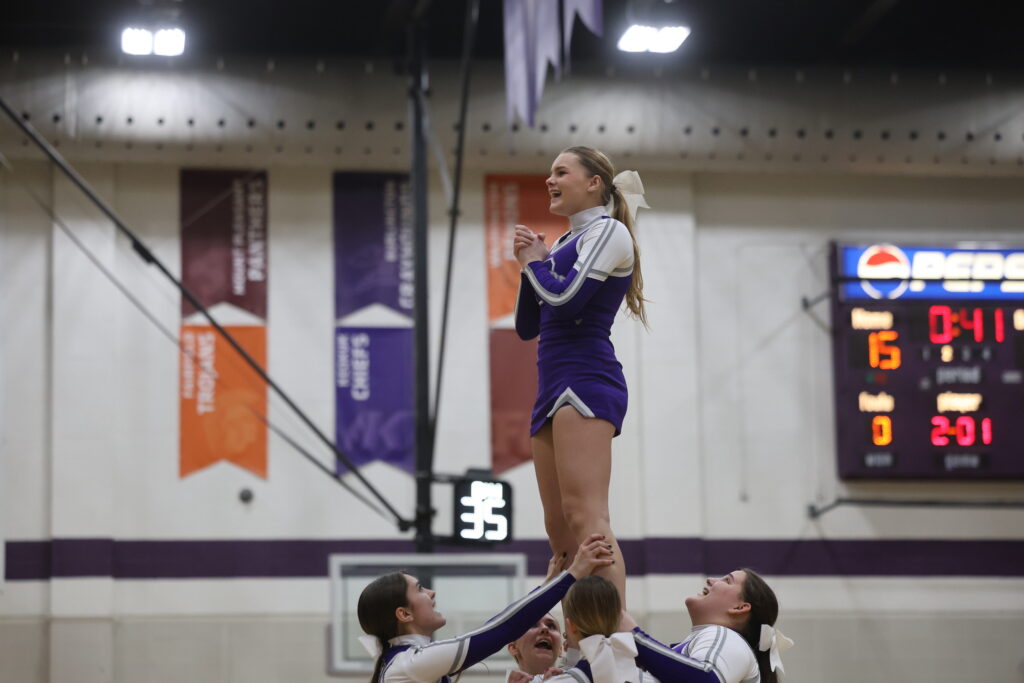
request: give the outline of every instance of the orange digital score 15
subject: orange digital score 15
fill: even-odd
[[[899,368],[901,364],[901,355],[899,346],[895,343],[899,336],[897,331],[890,330],[884,330],[870,333],[868,337],[869,359],[869,367],[885,370],[894,370]]]

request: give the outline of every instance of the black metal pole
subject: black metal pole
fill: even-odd
[[[432,503],[433,442],[430,417],[430,390],[429,326],[427,267],[428,257],[427,147],[423,99],[426,95],[427,79],[424,62],[424,32],[420,13],[415,13],[408,26],[410,116],[412,163],[410,178],[413,209],[414,290],[415,441],[416,495],[415,526],[415,542],[417,552],[432,552],[434,548],[432,529],[433,508]]]

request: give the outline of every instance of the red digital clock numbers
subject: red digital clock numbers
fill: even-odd
[[[972,333],[974,341],[980,343],[986,340],[985,310],[981,308],[961,308],[954,310],[950,305],[931,305],[928,311],[928,322],[929,340],[935,344],[948,344],[965,332]],[[1005,342],[1005,315],[1002,309],[997,308],[992,311],[991,322],[992,342]]]
[[[931,443],[936,446],[947,446],[951,444],[951,436],[958,446],[969,447],[977,444],[990,445],[993,439],[992,422],[991,418],[982,418],[979,423],[973,416],[963,415],[956,418],[955,422],[951,422],[949,417],[942,415],[938,415],[931,418]]]

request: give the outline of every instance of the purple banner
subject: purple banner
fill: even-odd
[[[412,473],[414,467],[415,451],[414,382],[412,325],[413,289],[412,219],[408,175],[389,173],[338,173],[333,177],[334,205],[335,308],[336,322],[335,345],[336,444],[358,467],[378,459]]]
[[[413,400],[413,347],[412,330],[407,328],[370,328],[338,327],[335,340],[336,377],[336,444],[358,466],[377,460],[381,460],[412,473],[414,462],[414,438],[415,420]]]
[[[413,273],[412,212],[409,180],[407,174],[367,173],[338,173],[334,174],[333,184],[334,196],[335,312],[338,319],[377,303],[405,315],[411,315],[413,308]]]

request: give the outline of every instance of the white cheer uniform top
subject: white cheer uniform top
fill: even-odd
[[[663,681],[674,681],[681,683],[761,683],[760,673],[755,654],[749,645],[738,632],[720,625],[701,625],[693,628],[688,638],[672,648],[667,647],[638,628],[633,631],[638,649],[637,661],[647,670]]]

